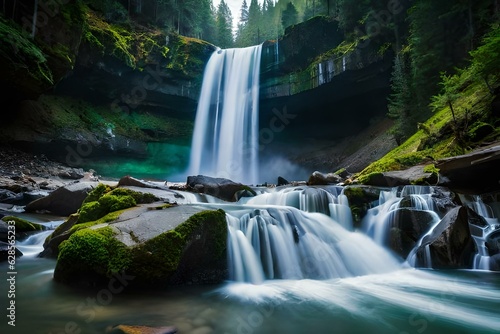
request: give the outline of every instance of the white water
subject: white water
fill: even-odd
[[[213,53],[206,67],[196,116],[189,167],[188,171],[189,175],[201,174],[216,177],[222,177],[248,184],[256,184],[259,179],[258,170],[259,130],[258,126],[259,120],[258,110],[259,100],[259,85],[261,50],[261,45],[246,48],[219,50]]]

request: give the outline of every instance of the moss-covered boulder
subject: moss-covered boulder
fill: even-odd
[[[218,283],[227,278],[226,248],[227,232],[227,225],[224,211],[220,210],[205,211],[189,206],[160,207],[154,203],[137,207],[122,214],[117,221],[93,226],[79,230],[59,245],[59,254],[54,276],[56,281],[72,285],[96,285],[108,282],[117,273],[126,273],[127,277],[133,277],[131,284],[136,286],[153,287],[187,283],[201,284],[206,283]]]
[[[7,242],[8,238],[9,225],[15,226],[16,240],[18,241],[22,238],[31,233],[42,231],[47,229],[45,226],[35,223],[29,221],[15,216],[3,216],[0,221],[0,241]]]
[[[84,200],[80,202],[81,206],[77,213],[70,215],[68,219],[56,229],[52,235],[48,237],[44,244],[44,250],[41,256],[52,257],[57,256],[59,246],[63,241],[68,239],[72,234],[79,230],[92,226],[116,221],[123,211],[139,204],[151,203],[160,200],[155,195],[145,192],[137,192],[129,189],[121,188],[113,188],[100,182],[86,196]]]

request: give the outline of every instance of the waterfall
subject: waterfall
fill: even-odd
[[[229,234],[228,235],[230,276],[232,280],[260,284],[266,279],[324,279],[348,277],[387,272],[398,269],[400,264],[392,255],[365,235],[344,229],[341,224],[325,214],[304,212],[291,207],[269,207],[264,209],[249,209],[228,213]]]
[[[228,225],[228,254],[231,280],[258,284],[268,279],[323,279],[349,277],[390,271],[399,268],[399,262],[388,252],[364,234],[352,231],[352,216],[347,198],[342,192],[342,188],[334,186],[322,187],[289,187],[264,193],[250,199],[243,199],[238,210],[226,210]]]
[[[219,50],[213,53],[206,66],[198,105],[192,142],[189,171],[191,175],[202,174],[217,177],[222,177],[249,184],[256,184],[259,178],[258,171],[258,119],[260,60],[262,47],[261,45],[246,48]]]

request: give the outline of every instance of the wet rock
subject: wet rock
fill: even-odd
[[[456,207],[449,211],[445,216],[429,235],[423,241],[417,252],[418,263],[422,264],[424,255],[424,247],[429,246],[433,268],[441,269],[462,268],[470,268],[471,261],[475,253],[475,246],[469,228],[469,218],[476,219],[478,215],[473,211],[464,207]]]
[[[54,231],[46,240],[43,245],[44,249],[40,254],[40,257],[46,257],[57,258],[59,245],[70,237],[71,234],[70,229],[78,222],[79,214],[71,214],[69,218]]]
[[[227,201],[233,202],[238,200],[237,193],[242,190],[247,190],[255,195],[255,192],[248,187],[240,183],[237,183],[225,178],[214,178],[201,175],[196,176],[188,176],[187,181],[187,189],[195,192],[207,194]]]
[[[80,207],[90,191],[97,186],[98,182],[80,182],[59,188],[51,193],[46,197],[34,201],[28,204],[24,210],[27,212],[47,211],[57,215],[66,216],[76,212]]]
[[[107,222],[103,221],[95,225],[87,226],[73,232],[67,240],[58,247],[58,259],[54,273],[54,280],[74,286],[91,286],[108,284],[113,271],[124,272],[130,277],[130,285],[143,288],[156,288],[179,284],[209,284],[220,283],[227,279],[227,260],[226,256],[227,226],[225,214],[222,210],[205,210],[196,206],[171,205],[160,202],[143,204],[118,212],[112,220]],[[70,223],[62,228],[71,230]]]
[[[490,257],[489,268],[492,271],[500,271],[500,254],[496,254]]]
[[[277,186],[282,186],[290,184],[290,182],[284,178],[280,176],[278,177]]]
[[[342,182],[342,178],[339,176],[333,173],[324,174],[318,171],[316,171],[312,173],[312,174],[309,178],[307,184],[310,185],[324,185],[337,184],[341,182]]]
[[[403,258],[406,258],[410,252],[415,246],[417,242],[430,227],[435,217],[430,213],[426,211],[422,211],[404,208],[400,208],[392,213],[392,222],[389,239],[389,247]]]
[[[495,255],[500,254],[500,230],[496,230],[488,235],[485,243],[488,250],[490,256],[494,256]]]
[[[108,327],[106,331],[107,334],[173,334],[178,333],[177,328],[173,326],[161,327],[137,326],[131,325],[118,325],[113,327]]]

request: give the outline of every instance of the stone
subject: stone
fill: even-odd
[[[312,174],[309,178],[307,184],[310,185],[324,185],[337,184],[341,182],[342,182],[342,178],[339,176],[333,173],[324,174],[318,171],[316,171],[312,173]]]
[[[54,273],[54,281],[80,287],[106,285],[112,277],[112,272],[122,272],[131,278],[130,285],[143,288],[154,287],[156,288],[179,284],[212,284],[224,282],[228,275],[226,250],[227,234],[227,224],[224,210],[204,210],[199,207],[183,205],[172,205],[161,202],[140,205],[119,212],[116,218],[108,222],[100,222],[73,232],[69,238],[58,246],[58,259]]]
[[[418,241],[430,227],[435,217],[430,213],[426,211],[421,211],[412,209],[402,208],[395,210],[392,214],[392,219],[389,240],[389,247],[403,258],[406,258],[410,252],[415,246]]]
[[[374,174],[370,176],[370,178],[364,184],[381,187],[393,187],[405,185],[424,183],[435,183],[435,180],[433,178],[433,174],[428,172],[424,172],[425,166],[421,165],[417,165],[412,167],[405,170],[397,171],[392,171]]]
[[[280,176],[278,177],[277,186],[282,186],[290,184],[290,182],[284,178]]]
[[[52,192],[46,197],[38,199],[28,204],[25,208],[26,212],[48,211],[55,215],[68,216],[76,212],[80,207],[90,191],[97,186],[98,182],[78,182],[59,188]]]
[[[436,164],[440,174],[445,177],[441,179],[440,185],[447,187],[456,192],[467,194],[474,194],[491,192],[500,190],[500,177],[498,172],[500,169],[500,145],[496,145],[491,147],[485,148],[463,155],[439,160]]]
[[[222,178],[214,178],[201,175],[196,176],[188,176],[187,181],[187,189],[199,193],[203,193],[209,195],[219,198],[223,200],[233,202],[238,200],[237,193],[242,190],[247,190],[253,192],[250,188],[240,183],[237,183],[228,179]]]
[[[470,268],[472,259],[475,253],[475,246],[469,230],[469,219],[478,216],[475,212],[465,207],[460,206],[450,210],[443,218],[430,234],[422,241],[422,244],[417,251],[417,258],[421,260],[424,256],[424,247],[429,246],[433,268],[438,269],[461,269]]]

